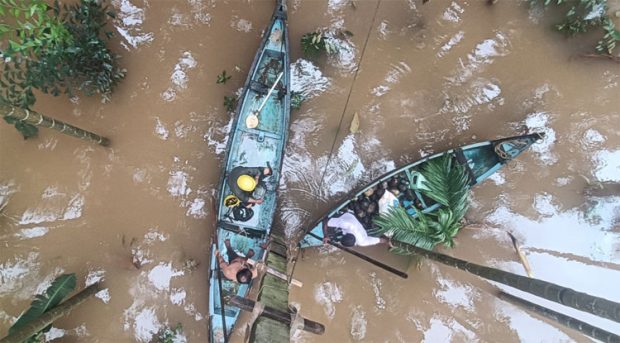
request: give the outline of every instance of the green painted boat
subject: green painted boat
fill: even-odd
[[[440,208],[439,204],[424,196],[417,190],[421,185],[421,176],[419,172],[428,161],[444,156],[449,155],[458,163],[465,166],[470,179],[470,186],[477,185],[495,173],[507,163],[518,156],[534,143],[544,136],[542,132],[476,143],[432,155],[388,172],[364,187],[352,193],[343,201],[314,223],[306,232],[310,232],[314,235],[306,234],[302,239],[299,245],[303,248],[323,245],[323,223],[325,219],[336,217],[346,212],[353,206],[356,199],[363,197],[366,192],[385,182],[395,180],[407,180],[409,190],[400,192],[397,197],[401,206],[405,207],[411,216],[416,216],[417,211],[432,212]],[[373,229],[372,219],[379,213],[375,213],[358,219],[368,231]]]
[[[269,237],[277,202],[276,190],[279,182],[290,116],[290,68],[287,23],[287,12],[285,0],[278,0],[268,28],[265,32],[253,62],[236,110],[236,115],[231,128],[225,161],[220,181],[217,202],[217,238],[211,247],[211,261],[209,279],[209,324],[210,343],[227,342],[240,313],[239,309],[226,304],[226,299],[234,295],[245,297],[253,284],[241,284],[226,279],[219,269],[215,256],[216,248],[226,257],[225,239],[229,239],[234,250],[242,256],[251,248],[255,251],[255,260],[266,260],[266,251],[259,245]],[[224,205],[224,199],[232,193],[227,183],[227,177],[234,167],[257,167],[269,165],[274,173],[265,180],[266,192],[263,203],[252,207],[253,215],[249,218],[235,217],[232,208]],[[258,125],[249,125],[248,117],[254,116],[258,111]]]

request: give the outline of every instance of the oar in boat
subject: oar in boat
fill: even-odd
[[[226,325],[225,314],[225,305],[223,291],[222,281],[221,279],[222,275],[220,267],[219,261],[215,255],[216,261],[216,276],[218,284],[219,292],[220,303],[223,331],[224,343],[228,343],[228,338]],[[218,213],[216,203],[216,198],[214,195],[212,198],[212,206],[214,221],[213,246],[214,252],[219,251],[218,246],[218,237],[217,233],[218,231],[218,227],[217,223]]]
[[[282,73],[281,71],[268,93],[263,100],[263,101],[257,110],[252,112],[246,119],[246,126],[251,129],[255,128],[257,127],[259,123],[258,114],[260,113],[276,87],[280,80],[283,75],[283,71]]]
[[[328,243],[355,256],[360,258],[383,269],[392,273],[404,279],[408,278],[408,274],[398,270],[394,268],[379,261],[369,257],[354,250],[337,243],[330,241]],[[309,235],[317,239],[322,240],[322,238],[312,232],[308,232],[308,236]]]

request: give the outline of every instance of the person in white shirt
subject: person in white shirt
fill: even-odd
[[[341,230],[343,234],[342,238],[338,242],[346,247],[359,246],[369,246],[381,243],[387,243],[389,239],[385,238],[369,237],[364,227],[352,213],[345,213],[339,217],[334,217],[328,220],[327,217],[323,222],[322,228],[323,230],[323,242],[326,244],[330,242],[330,238],[328,236],[328,228],[336,228]]]

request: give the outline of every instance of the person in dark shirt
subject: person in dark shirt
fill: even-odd
[[[264,178],[272,175],[272,170],[269,166],[265,167],[243,167],[239,166],[232,169],[227,178],[227,183],[233,194],[245,205],[262,204],[265,191],[265,187],[263,182]]]

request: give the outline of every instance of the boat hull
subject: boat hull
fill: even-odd
[[[229,336],[240,313],[240,309],[222,304],[222,299],[234,295],[245,297],[251,285],[242,285],[224,278],[218,268],[215,256],[216,249],[226,256],[225,240],[229,239],[233,248],[242,256],[251,248],[255,251],[255,259],[261,260],[266,253],[260,244],[268,238],[275,212],[277,201],[276,191],[279,181],[290,116],[290,66],[286,6],[282,0],[278,0],[274,13],[254,59],[237,107],[228,142],[225,164],[222,171],[217,198],[217,239],[211,246],[211,259],[209,279],[209,329],[211,342],[225,342],[225,335]],[[247,221],[235,220],[232,209],[223,205],[224,198],[232,193],[227,184],[227,176],[233,168],[240,166],[247,167],[267,166],[271,166],[274,174],[265,179],[267,191],[263,203],[252,208],[253,216]],[[264,106],[258,115],[259,122],[257,127],[249,128],[245,120],[262,106],[264,100]],[[270,88],[274,85],[281,72],[282,76],[273,93],[269,93]]]
[[[396,176],[410,179],[412,175],[422,168],[428,161],[448,155],[452,156],[455,160],[465,166],[470,178],[470,187],[478,184],[496,172],[508,162],[516,157],[526,150],[534,143],[541,138],[543,134],[536,133],[525,135],[476,143],[432,155],[388,172],[364,187],[354,192],[343,201],[312,225],[307,231],[313,234],[306,234],[300,242],[300,246],[304,248],[322,245],[324,219],[328,219],[339,215],[348,209],[350,204],[370,189]],[[440,205],[432,202],[417,191],[413,196],[422,201],[416,201],[424,213],[432,212],[438,209]],[[371,228],[372,224],[370,216],[364,224],[367,230]],[[403,204],[402,193],[398,196],[401,204]],[[409,210],[410,215],[415,216],[415,210]]]

